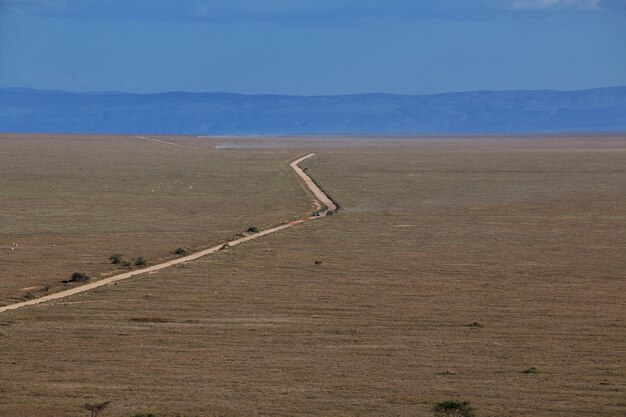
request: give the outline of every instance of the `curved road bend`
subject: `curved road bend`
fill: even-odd
[[[48,295],[39,298],[0,307],[0,313],[28,306],[35,305],[54,300],[58,300],[64,298],[117,282],[128,279],[134,276],[157,271],[179,264],[191,261],[219,251],[226,244],[230,246],[235,246],[248,241],[283,230],[308,221],[317,219],[326,216],[328,212],[337,210],[336,204],[317,185],[313,180],[298,164],[303,161],[315,155],[315,153],[310,153],[290,163],[290,166],[294,171],[302,180],[305,186],[313,193],[318,209],[325,207],[318,216],[303,218],[228,242],[185,256],[149,267],[120,274],[97,281]]]

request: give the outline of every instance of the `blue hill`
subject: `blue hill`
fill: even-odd
[[[374,134],[519,133],[546,132],[626,132],[626,86],[576,91],[481,91],[415,96],[410,95],[370,94],[327,96],[246,95],[223,93],[190,93],[176,92],[152,94],[135,94],[119,92],[74,93],[16,88],[0,89],[0,132],[61,133],[134,133],[210,135],[215,134],[331,134],[354,133]]]

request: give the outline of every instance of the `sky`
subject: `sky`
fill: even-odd
[[[426,94],[455,91],[537,89],[571,90],[626,85],[626,0],[0,0],[0,87],[26,87],[51,90],[82,91],[125,91],[143,93],[170,91],[214,91],[256,94],[328,95],[379,92],[402,94]]]

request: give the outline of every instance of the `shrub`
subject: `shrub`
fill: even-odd
[[[158,416],[154,413],[137,413],[135,414],[134,414],[130,417],[156,417]]]
[[[147,265],[147,261],[142,257],[139,257],[134,260],[134,265],[137,266],[145,266]]]
[[[436,417],[475,417],[475,412],[468,401],[462,401],[446,400],[448,401],[441,402],[435,405],[432,409]]]
[[[439,374],[437,375],[447,376],[458,375],[458,373],[452,370],[446,370],[442,372],[437,373]]]
[[[90,278],[86,273],[82,272],[74,272],[71,276],[70,282],[81,282],[88,281]]]
[[[113,254],[108,258],[112,264],[120,264],[122,261],[122,255],[120,254]]]
[[[5,333],[1,331],[0,332],[0,337],[6,337],[7,336],[6,333]]]
[[[131,262],[127,261],[123,261],[120,265],[121,268],[126,269],[132,269],[132,266]]]
[[[480,328],[484,327],[483,324],[477,321],[473,321],[475,322],[470,323],[465,326],[475,328]]]
[[[539,372],[540,372],[538,368],[533,366],[523,371],[521,371],[525,374],[539,374]]]
[[[191,250],[188,248],[184,247],[180,247],[174,251],[174,254],[182,256],[187,255],[191,253]]]
[[[251,233],[257,233],[259,232],[259,228],[254,226],[250,226],[252,227],[249,227],[247,231]]]

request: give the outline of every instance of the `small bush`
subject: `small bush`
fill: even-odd
[[[156,417],[158,416],[154,413],[137,413],[135,414],[134,414],[130,417]]]
[[[483,324],[477,321],[475,321],[466,325],[467,327],[476,328],[480,328],[484,327]]]
[[[1,331],[0,332],[0,337],[6,337],[7,336],[6,333],[5,333]]]
[[[228,250],[226,249],[230,248],[230,246],[227,242],[226,244],[223,244],[221,248],[218,250]]]
[[[334,210],[331,210],[327,211],[326,215],[329,216],[331,216],[335,214],[335,211]]]
[[[249,227],[247,231],[251,233],[257,233],[259,232],[259,228],[254,226],[250,226],[252,227]]]
[[[131,262],[127,261],[123,261],[120,265],[121,268],[126,269],[132,269],[132,266]]]
[[[108,258],[112,264],[120,264],[122,261],[123,256],[120,254],[113,254]]]
[[[181,256],[187,255],[191,253],[191,250],[188,248],[184,247],[180,247],[174,251],[174,254]]]
[[[435,405],[432,409],[434,413],[435,417],[475,417],[475,412],[468,401],[462,401],[446,400],[448,401],[441,402]]]
[[[316,265],[321,265],[324,263],[320,260],[315,260],[314,263]]]
[[[448,376],[458,375],[458,373],[452,370],[446,370],[442,372],[437,373],[439,374],[437,375]]]
[[[147,261],[142,257],[139,257],[134,260],[134,265],[137,266],[145,266],[147,265]]]
[[[86,273],[82,272],[74,272],[71,276],[70,281],[73,282],[84,282],[89,280],[90,278]]]
[[[538,368],[533,366],[523,371],[521,371],[525,374],[539,374],[540,372]]]

